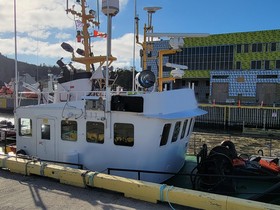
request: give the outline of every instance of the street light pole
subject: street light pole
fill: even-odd
[[[18,73],[17,56],[17,32],[16,15],[16,0],[14,0],[14,34],[15,50],[15,74],[14,91],[15,96],[14,105],[14,112],[16,112],[16,108],[18,107]]]

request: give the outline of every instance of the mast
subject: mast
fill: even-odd
[[[82,0],[81,3],[82,3],[81,8],[82,6],[82,13],[81,18],[82,16],[83,30],[84,52],[84,56],[86,57],[90,57],[90,46],[88,28],[87,22],[91,19],[95,17],[92,14],[86,15],[85,6],[85,0]],[[88,63],[86,63],[86,71],[90,71],[90,64]],[[96,22],[95,25],[99,25],[100,24]]]
[[[106,65],[106,89],[106,103],[105,110],[106,112],[110,111],[110,89],[108,80],[109,76],[109,68],[108,70],[109,64],[109,59],[112,55],[111,54],[111,47],[112,23],[112,17],[116,15],[119,11],[119,0],[102,0],[102,10],[103,14],[107,16],[107,46]]]
[[[67,7],[66,11],[67,13],[69,12],[74,15],[80,18],[82,20],[78,20],[82,22],[82,31],[77,30],[77,34],[76,37],[78,42],[82,42],[84,47],[84,49],[82,50],[78,48],[77,53],[79,49],[79,53],[83,57],[76,57],[74,52],[72,48],[71,50],[72,56],[72,61],[74,61],[80,63],[85,64],[86,68],[86,71],[89,72],[90,70],[91,64],[98,63],[100,63],[100,67],[101,66],[106,62],[108,56],[94,56],[92,52],[91,51],[90,42],[90,38],[94,35],[90,35],[88,29],[91,24],[95,27],[99,27],[99,21],[96,21],[96,12],[97,11],[91,10],[89,10],[88,14],[86,10],[87,5],[86,4],[86,0],[81,0],[81,5],[80,3],[81,9],[81,13]],[[108,58],[109,65],[114,61],[117,59],[110,54]],[[68,2],[67,0],[67,4],[68,6]]]
[[[133,72],[132,81],[132,92],[136,91],[135,90],[135,78],[134,80],[135,76],[135,53],[136,37],[136,22],[135,20],[137,15],[136,6],[136,0],[134,0],[134,34],[133,49],[133,61],[132,74]]]

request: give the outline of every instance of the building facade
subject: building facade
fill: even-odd
[[[269,30],[263,31],[232,33],[211,35],[207,37],[184,38],[185,46],[181,51],[175,54],[164,56],[164,63],[169,62],[188,66],[188,70],[186,71],[182,80],[179,80],[174,83],[169,83],[167,88],[177,88],[187,86],[190,82],[194,83],[196,96],[199,102],[213,102],[224,103],[237,101],[252,104],[261,102],[265,104],[280,104],[280,95],[278,94],[280,90],[280,30]],[[170,48],[168,40],[162,40],[153,43],[153,50],[148,53],[147,68],[156,73],[158,69],[157,60],[158,51],[164,49]],[[171,68],[163,67],[164,76],[169,76]]]

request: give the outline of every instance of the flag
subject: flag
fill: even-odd
[[[92,36],[97,37],[107,38],[107,34],[105,33],[100,32],[96,30],[94,30],[94,35]]]
[[[75,20],[76,28],[79,30],[81,30],[84,24],[79,20]]]

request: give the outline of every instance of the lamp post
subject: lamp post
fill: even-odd
[[[16,108],[18,107],[18,74],[17,57],[17,35],[16,14],[16,0],[14,0],[14,34],[15,50],[15,74],[14,91],[15,96],[14,105],[14,112],[16,112]]]

